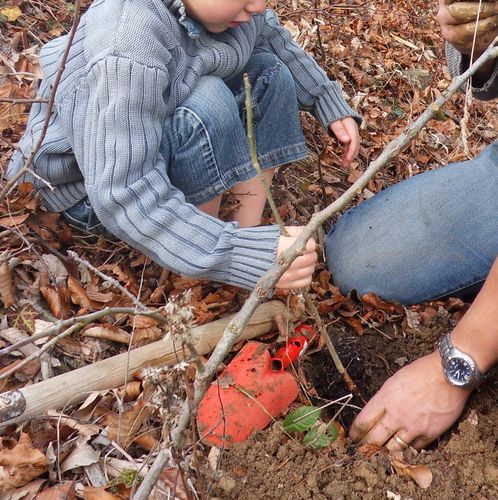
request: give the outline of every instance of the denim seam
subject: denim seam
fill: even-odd
[[[427,301],[436,300],[457,293],[480,283],[482,283],[486,280],[486,276],[482,278],[472,281],[472,282],[465,285],[452,290],[448,289],[445,293],[442,293],[433,298],[427,300]]]
[[[206,145],[207,149],[207,159],[205,156],[204,158],[208,167],[207,173],[210,178],[214,177],[210,173],[210,171],[214,170],[214,173],[218,179],[219,179],[223,182],[221,174],[219,170],[210,136],[204,122],[201,118],[196,112],[189,108],[182,106],[177,109],[182,109],[196,118],[197,122],[201,127],[207,143]],[[229,187],[224,186],[225,191]]]

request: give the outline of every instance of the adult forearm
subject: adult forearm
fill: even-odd
[[[494,263],[486,281],[483,287],[471,306],[452,333],[452,340],[453,344],[463,351],[471,355],[476,362],[480,370],[484,372],[498,362],[498,257]]]

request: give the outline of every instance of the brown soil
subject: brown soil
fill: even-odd
[[[471,397],[465,411],[455,425],[430,448],[419,453],[405,452],[405,462],[416,465],[423,464],[429,467],[433,475],[432,486],[424,490],[409,478],[397,475],[393,468],[387,451],[368,458],[347,440],[333,444],[328,450],[314,451],[286,436],[278,423],[225,453],[221,466],[221,478],[213,492],[216,498],[273,499],[341,499],[351,498],[374,499],[382,498],[487,499],[498,498],[498,398],[498,378],[495,370],[489,382]],[[400,332],[401,328],[388,332],[390,339],[377,332],[369,333],[360,337],[347,332],[331,331],[342,361],[366,398],[370,397],[399,366],[433,350],[439,337],[449,326],[446,319],[439,318],[416,334]],[[321,398],[328,401],[349,393],[340,379],[326,350],[308,354],[302,362],[308,385],[313,386]],[[347,430],[358,410],[348,409],[340,416],[341,423]],[[314,403],[319,406],[320,401],[315,398]]]

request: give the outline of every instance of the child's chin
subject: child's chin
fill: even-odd
[[[227,30],[230,27],[227,25],[205,25],[206,30],[211,33],[215,34],[217,33],[221,33]]]

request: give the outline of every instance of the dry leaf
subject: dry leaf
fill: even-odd
[[[143,434],[139,436],[134,440],[134,444],[139,446],[144,449],[148,451],[154,451],[158,449],[160,445],[160,442],[154,437],[149,433],[150,434]]]
[[[69,292],[70,293],[71,301],[75,304],[79,305],[83,308],[88,309],[92,309],[92,304],[90,300],[82,286],[69,274],[67,283]]]
[[[111,500],[123,498],[120,496],[116,496],[106,491],[104,486],[99,488],[93,487],[86,487],[83,492],[83,496],[84,500]]]
[[[26,364],[15,372],[15,375],[17,379],[23,382],[33,378],[36,374],[40,371],[41,363],[39,359],[34,359]],[[22,360],[17,360],[0,369],[0,376],[8,372],[22,362]]]
[[[136,328],[148,328],[153,326],[157,326],[159,323],[159,321],[151,317],[140,315],[136,315],[130,319],[128,324],[132,325]]]
[[[118,397],[126,402],[129,402],[137,399],[142,391],[142,381],[133,381],[126,384],[126,385],[119,388],[117,390]]]
[[[188,490],[183,479],[183,476],[178,468],[168,468],[162,472],[160,477],[170,489],[173,498],[183,500],[189,500]]]
[[[103,303],[107,303],[112,301],[114,297],[114,293],[113,292],[103,293],[99,292],[96,286],[95,285],[89,284],[87,288],[86,287],[86,292],[89,299],[94,301]]]
[[[16,303],[15,290],[12,281],[11,273],[10,272],[8,263],[9,262],[5,261],[0,264],[0,298],[4,305],[4,308],[8,308],[12,305]]]
[[[136,328],[132,335],[132,343],[133,347],[140,347],[163,338],[164,335],[162,330],[155,326],[147,328]]]
[[[40,292],[47,303],[53,315],[58,318],[63,318],[67,316],[67,304],[64,303],[61,297],[60,291],[56,291],[53,287],[45,286],[40,288]]]
[[[391,462],[397,473],[401,476],[407,476],[416,482],[421,488],[426,489],[431,485],[433,477],[431,470],[426,465],[411,465],[406,463],[402,458],[402,453],[395,453],[394,456],[390,458]]]
[[[18,226],[24,222],[26,221],[29,216],[29,214],[22,214],[24,215],[10,216],[0,218],[0,225],[2,225],[6,227],[14,227]]]
[[[100,457],[100,453],[91,446],[86,443],[81,446],[74,449],[64,461],[61,466],[61,472],[65,472],[69,470],[73,469],[77,467],[82,467],[97,463]]]
[[[369,458],[379,454],[387,454],[388,452],[385,447],[373,444],[364,444],[358,448],[358,451],[367,458]]]
[[[360,298],[366,304],[373,307],[374,309],[378,309],[382,311],[386,312],[390,314],[397,314],[402,315],[404,312],[403,306],[399,304],[394,302],[390,302],[379,298],[376,294],[372,293],[367,293]]]
[[[343,317],[343,321],[344,321],[351,326],[357,335],[361,335],[365,332],[363,332],[363,327],[359,319],[352,317]],[[341,311],[341,315],[343,314]]]
[[[16,489],[3,492],[0,492],[0,500],[36,500],[39,491],[46,480],[41,479],[31,482],[26,485]]]
[[[3,448],[0,452],[0,491],[16,488],[23,486],[47,471],[48,467],[48,458],[39,450],[33,448],[30,437],[27,433],[21,433],[18,444],[11,449]]]
[[[106,340],[113,341],[125,344],[129,344],[131,337],[129,333],[116,326],[106,323],[105,324],[94,326],[87,329],[83,332],[82,336],[87,337],[97,338]]]
[[[109,425],[108,438],[111,440],[116,442],[125,448],[131,444],[138,435],[143,424],[149,417],[153,410],[151,407],[146,406],[143,399],[140,399],[135,402],[131,408],[119,414],[108,414],[105,418],[105,422]]]
[[[12,22],[16,21],[23,14],[20,8],[16,6],[14,7],[4,7],[0,8],[0,14],[5,17],[7,21]]]
[[[80,423],[77,419],[64,415],[57,411],[53,410],[47,410],[47,416],[56,418],[59,426],[63,426],[68,427],[74,430],[78,431],[79,435],[89,438],[99,433],[100,429],[98,425],[91,424],[87,423]],[[92,393],[95,394],[100,394],[98,393]]]
[[[58,485],[48,489],[43,490],[36,498],[36,500],[76,500],[75,491],[75,485],[73,481],[67,482],[61,485]]]

